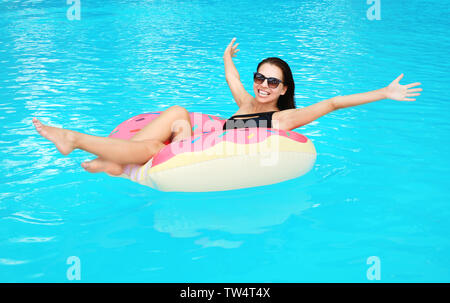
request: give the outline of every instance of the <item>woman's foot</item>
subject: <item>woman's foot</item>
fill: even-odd
[[[67,155],[71,153],[75,148],[75,133],[72,131],[60,128],[48,126],[41,123],[38,119],[34,117],[33,119],[33,123],[36,129],[40,135],[54,143],[59,152],[63,154],[63,155]]]
[[[113,162],[107,161],[103,159],[98,158],[90,161],[84,162],[81,165],[85,170],[92,173],[105,172],[109,174],[114,176],[118,176],[122,174],[123,172],[123,166],[119,164]]]

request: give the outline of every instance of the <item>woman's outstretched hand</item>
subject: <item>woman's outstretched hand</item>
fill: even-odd
[[[235,57],[237,52],[240,50],[235,48],[240,44],[238,43],[233,46],[233,45],[236,40],[236,38],[233,38],[230,43],[227,47],[224,53],[224,58],[229,56],[231,57]]]
[[[413,98],[409,98],[412,97],[418,96],[421,94],[417,92],[419,92],[423,90],[420,88],[412,88],[422,84],[418,82],[406,85],[402,85],[398,82],[403,78],[404,74],[402,74],[398,77],[385,88],[386,92],[386,98],[398,101],[414,101],[417,99]]]

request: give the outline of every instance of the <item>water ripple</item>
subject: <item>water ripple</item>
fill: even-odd
[[[63,219],[57,215],[56,214],[48,213],[39,213],[37,214],[33,212],[19,211],[21,212],[18,212],[14,213],[2,218],[2,219],[6,220],[9,219],[22,222],[25,223],[39,225],[60,225],[64,223]]]
[[[54,237],[24,237],[22,238],[18,238],[10,239],[11,242],[20,243],[41,243],[53,241]]]
[[[12,265],[19,265],[24,264],[30,262],[27,260],[16,260],[12,259],[0,258],[0,264],[3,265],[11,266]]]

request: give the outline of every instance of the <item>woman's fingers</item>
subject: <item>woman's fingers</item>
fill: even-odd
[[[407,85],[401,85],[399,84],[400,80],[405,76],[402,72],[391,84],[392,90],[396,91],[400,94],[399,98],[394,98],[394,100],[403,101],[416,101],[416,99],[410,97],[414,97],[419,96],[422,89],[420,88],[411,89],[411,88],[422,84],[419,82],[412,83]]]
[[[236,40],[236,38],[233,38],[231,42],[228,47],[228,49],[231,49],[231,54],[234,58],[235,56],[235,55],[239,50],[240,49],[236,49],[239,44],[240,43],[236,43],[234,46],[233,44]]]
[[[395,79],[394,82],[398,83],[403,77],[405,75],[403,73]]]
[[[233,44],[236,39],[237,38],[233,38],[229,44],[228,43],[227,49],[230,49],[231,48]]]
[[[230,52],[232,49],[232,52],[235,52],[235,49],[239,43],[237,43],[234,47],[233,45],[236,40],[236,38],[233,38],[229,44],[228,45],[225,51],[225,53]]]
[[[225,48],[224,57],[225,55],[229,55],[233,56],[234,50],[232,46],[236,39],[237,38],[233,38],[229,44],[228,45],[226,49]]]
[[[407,88],[409,88],[420,85],[422,84],[419,82],[415,82],[417,83],[414,83],[410,84],[404,86]]]

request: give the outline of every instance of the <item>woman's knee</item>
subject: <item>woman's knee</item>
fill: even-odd
[[[188,128],[190,129],[191,127],[190,115],[188,111],[183,107],[176,105],[174,106],[173,106],[168,109],[172,115],[170,127],[172,132],[178,132]]]
[[[177,105],[175,105],[170,107],[165,111],[173,115],[178,118],[185,118],[189,117],[189,113],[184,107]]]

